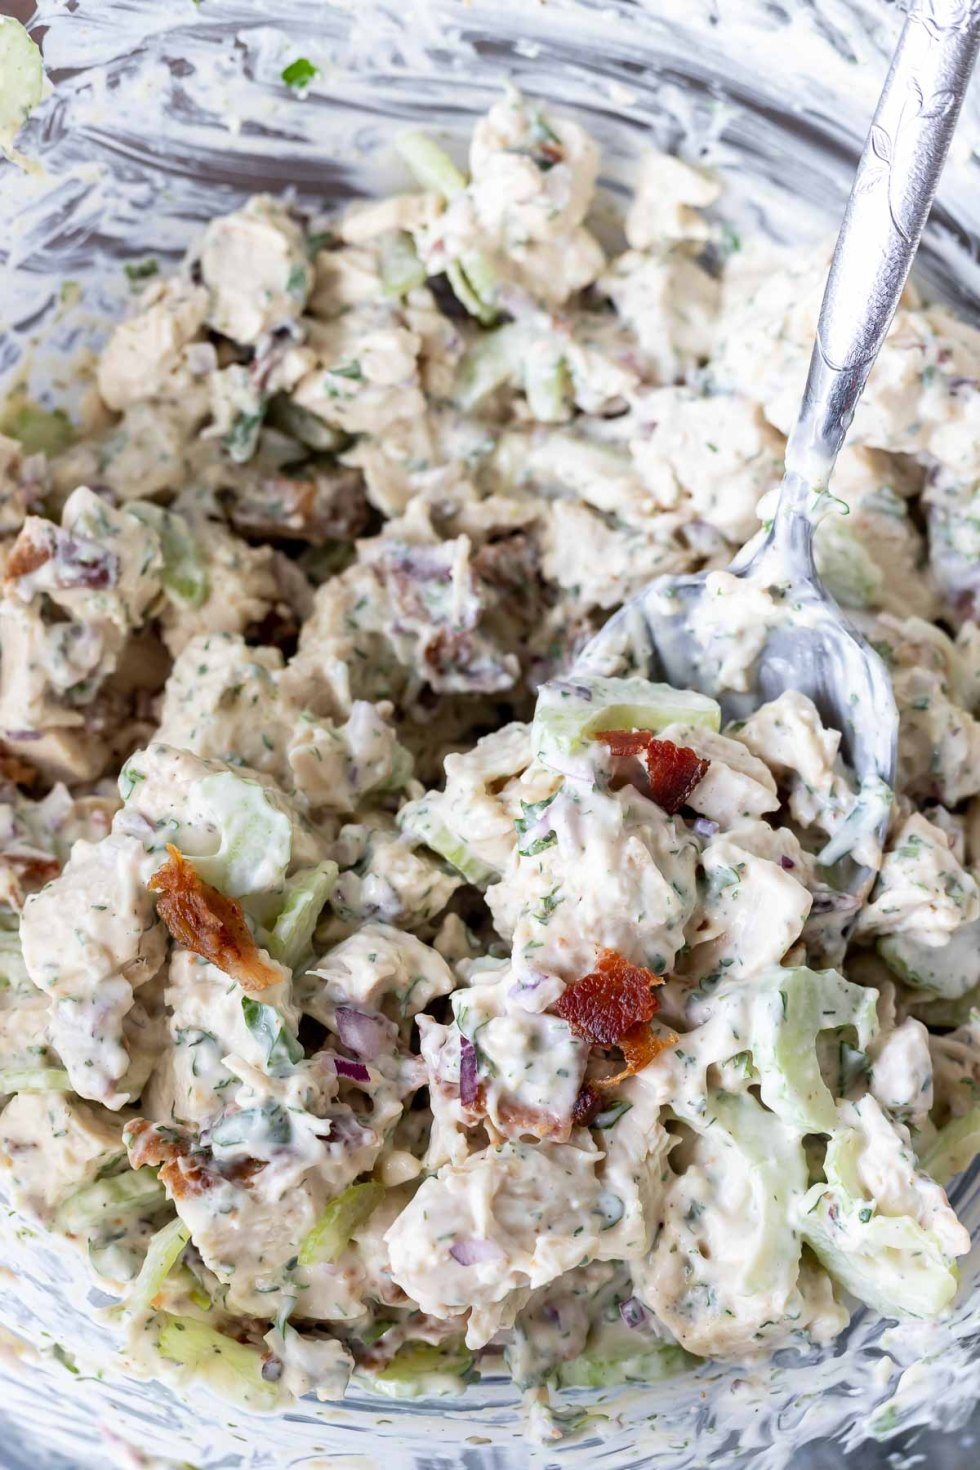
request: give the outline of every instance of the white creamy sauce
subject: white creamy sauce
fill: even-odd
[[[827,584],[887,659],[902,717],[898,786],[880,873],[839,974],[825,969],[821,925],[839,902],[818,854],[860,802],[838,742],[803,695],[787,694],[727,729],[679,692],[598,680],[561,712],[529,691],[563,669],[607,614],[659,572],[713,571],[697,637],[729,688],[744,688],[778,606],[722,569],[766,514],[809,353],[825,260],[766,188],[761,220],[724,135],[725,111],[666,87],[655,103],[607,75],[609,102],[705,168],[597,138],[568,113],[589,91],[573,69],[563,90],[525,47],[523,96],[487,87],[469,152],[409,143],[399,169],[336,69],[397,62],[399,104],[426,99],[433,48],[464,57],[489,16],[480,5],[413,23],[381,3],[318,43],[266,25],[241,31],[254,83],[241,75],[231,33],[209,40],[207,6],[187,21],[186,117],[160,54],[125,62],[140,21],[51,15],[47,62],[89,66],[96,85],[64,84],[78,137],[105,136],[92,163],[65,134],[50,155],[77,183],[76,224],[104,211],[106,238],[137,250],[192,246],[182,268],[125,294],[107,274],[87,307],[118,322],[87,371],[85,404],[51,358],[82,346],[93,323],[52,319],[28,373],[82,425],[74,443],[21,448],[15,418],[0,443],[0,536],[8,573],[0,608],[0,719],[11,752],[56,785],[45,799],[5,786],[0,837],[3,912],[0,1155],[13,1204],[51,1234],[10,1239],[31,1324],[50,1323],[72,1271],[54,1236],[81,1241],[106,1290],[130,1294],[129,1364],[190,1390],[195,1416],[159,1446],[217,1455],[224,1431],[202,1383],[256,1411],[367,1388],[396,1397],[456,1391],[505,1352],[536,1438],[568,1428],[562,1389],[603,1387],[599,1432],[660,1464],[698,1464],[729,1432],[774,1470],[817,1433],[927,1421],[941,1387],[952,1414],[980,1389],[971,1355],[970,1198],[943,1188],[979,1148],[980,640],[975,619],[977,331],[910,292],[861,406],[835,488],[851,513],[824,521],[816,548]],[[299,191],[352,183],[373,202],[312,214],[289,196],[217,199],[203,181],[181,181],[183,215],[140,224],[146,201],[114,193],[113,162],[149,116],[193,153],[247,123],[278,188],[286,109]],[[171,846],[236,912],[264,989],[196,953],[153,888]],[[604,730],[646,731],[708,764],[677,801],[601,740]],[[585,978],[610,974],[625,993],[653,993],[659,1014],[591,1035],[573,1000]],[[52,182],[35,174],[14,179],[14,267],[51,230]],[[542,41],[591,37],[595,8],[559,0],[536,20]],[[862,117],[874,91],[870,72],[825,46],[826,76]],[[767,64],[749,7],[717,35],[736,66]],[[61,1351],[106,1360],[119,1335],[79,1324]],[[318,69],[305,100],[285,93],[278,74],[302,52]],[[499,1423],[508,1390],[485,1380],[472,1425]],[[595,184],[601,163],[632,199],[623,222]],[[43,279],[17,291],[25,325],[44,304]],[[305,1429],[282,1419],[281,1454],[301,1454]],[[845,1356],[824,1352],[863,1301]],[[332,1445],[361,1448],[332,1406]]]

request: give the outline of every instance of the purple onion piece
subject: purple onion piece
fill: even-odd
[[[449,1253],[456,1262],[463,1266],[471,1266],[478,1263],[498,1260],[502,1254],[500,1247],[492,1241],[485,1239],[471,1239],[455,1243],[450,1249]]]
[[[363,1063],[353,1061],[337,1056],[334,1060],[334,1064],[337,1075],[352,1081],[360,1083],[370,1083],[370,1071]]]
[[[632,1297],[620,1303],[619,1311],[623,1323],[632,1330],[642,1329],[648,1322],[648,1314],[647,1310],[637,1297]]]
[[[343,1045],[368,1062],[372,1061],[383,1051],[385,1044],[385,1029],[383,1023],[377,1018],[348,1006],[338,1006],[335,1011],[336,1029]]]
[[[786,871],[794,870],[796,865],[794,860],[784,855],[779,858],[781,868]]]
[[[478,1072],[476,1051],[472,1044],[466,1037],[460,1035],[460,1075],[459,1079],[460,1101],[465,1108],[476,1104],[478,1093]]]
[[[11,741],[34,741],[42,738],[42,731],[33,729],[13,730],[8,729],[3,732],[5,738]]]
[[[690,824],[693,831],[697,834],[704,837],[712,837],[718,832],[719,828],[718,822],[702,816],[698,816],[692,820]]]

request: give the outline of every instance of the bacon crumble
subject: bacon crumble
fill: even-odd
[[[16,540],[5,565],[4,574],[6,582],[15,581],[35,571],[51,559],[53,554],[51,548],[37,542],[22,532]]]
[[[38,772],[35,767],[15,753],[0,744],[0,779],[19,785],[32,786],[38,778]]]
[[[149,888],[159,894],[156,911],[178,943],[212,963],[250,992],[260,992],[282,981],[282,972],[263,956],[248,927],[241,905],[207,884],[175,846],[167,845],[169,859],[150,880]]]
[[[676,745],[673,741],[657,739],[651,732],[642,730],[603,731],[595,738],[607,746],[616,759],[636,757],[642,760],[646,773],[651,797],[669,815],[677,814],[709,770],[710,762],[689,747]]]
[[[569,985],[554,1007],[556,1012],[578,1035],[594,1044],[613,1047],[634,1026],[650,1021],[658,1008],[652,987],[662,983],[663,977],[632,964],[614,950],[602,949],[597,956],[595,970]]]
[[[204,1194],[222,1182],[241,1184],[247,1187],[256,1174],[265,1167],[264,1160],[242,1159],[219,1169],[209,1151],[198,1146],[192,1135],[186,1130],[140,1118],[127,1125],[123,1136],[133,1170],[159,1166],[159,1178],[173,1200]]]
[[[554,1008],[576,1033],[594,1045],[620,1048],[625,1066],[613,1076],[593,1078],[583,1084],[573,1107],[573,1119],[580,1127],[590,1124],[601,1107],[603,1093],[643,1069],[662,1051],[675,1044],[679,1039],[673,1031],[655,1035],[649,1024],[659,1007],[652,987],[663,983],[663,977],[634,965],[613,949],[603,949],[598,953],[595,970],[568,986]]]

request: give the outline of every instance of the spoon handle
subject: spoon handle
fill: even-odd
[[[913,0],[871,125],[840,230],[819,317],[819,326],[799,416],[786,450],[787,477],[812,488],[826,484],[871,369],[888,330],[914,258],[944,164],[980,44],[980,0]]]

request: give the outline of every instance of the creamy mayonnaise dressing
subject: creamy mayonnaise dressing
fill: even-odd
[[[108,1289],[126,1295],[133,1359],[204,1378],[256,1408],[342,1395],[349,1378],[395,1396],[458,1390],[502,1351],[542,1433],[557,1433],[549,1390],[652,1380],[706,1358],[747,1364],[832,1343],[858,1301],[884,1316],[933,1320],[950,1310],[968,1238],[943,1189],[980,1149],[980,660],[975,567],[979,334],[942,309],[904,303],[858,414],[816,550],[827,583],[888,662],[901,715],[898,785],[877,883],[860,912],[818,855],[857,804],[855,781],[809,699],[790,691],[724,730],[714,702],[635,679],[555,680],[611,611],[658,572],[711,571],[696,634],[727,686],[746,689],[778,602],[723,570],[735,547],[766,517],[811,340],[825,261],[731,242],[715,217],[719,182],[667,155],[648,155],[612,255],[590,219],[600,152],[583,127],[508,91],[476,127],[465,174],[428,138],[411,134],[400,150],[419,187],[315,221],[267,195],[212,221],[176,276],[151,281],[100,355],[96,431],[44,454],[0,438],[0,709],[6,780],[1,808],[0,1154],[17,1207],[83,1244]],[[164,881],[177,852],[211,897],[180,909]],[[698,768],[676,800],[657,783],[662,759]],[[654,732],[648,767],[602,735]],[[826,932],[847,920],[851,944],[834,970]],[[588,976],[606,997],[590,1020],[575,1003]],[[610,987],[640,1009],[611,1021]]]

